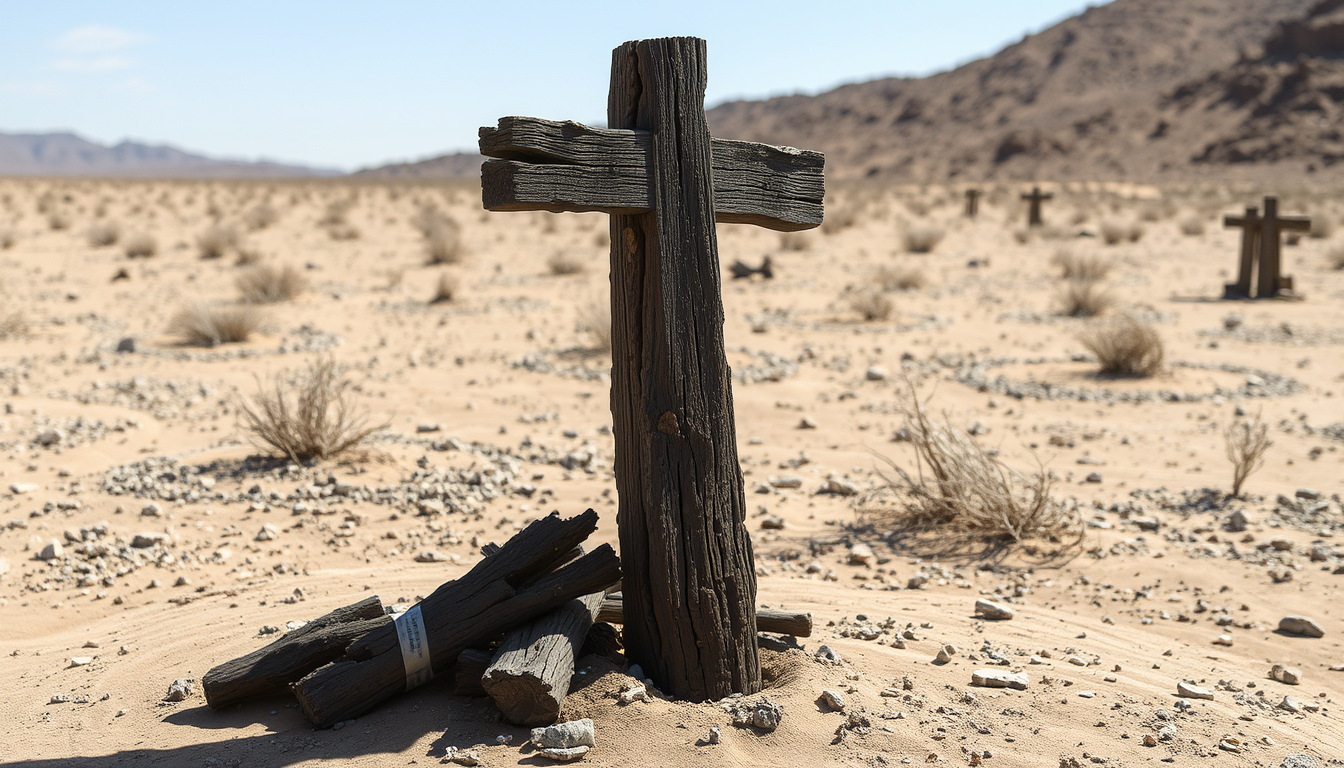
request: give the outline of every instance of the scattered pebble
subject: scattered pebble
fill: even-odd
[[[1214,699],[1214,693],[1207,689],[1183,681],[1178,683],[1177,688],[1177,695],[1184,698],[1189,698],[1209,700]]]
[[[985,669],[979,669],[972,672],[972,685],[993,688],[1009,688],[1019,690],[1026,690],[1028,683],[1028,678],[1025,672],[1014,673],[1005,670]]]
[[[1013,618],[1014,614],[1013,610],[1006,604],[982,598],[976,600],[974,609],[976,614],[992,620],[1008,620]]]
[[[1324,630],[1313,620],[1304,616],[1290,615],[1282,618],[1278,626],[1279,631],[1291,634],[1316,638],[1324,637]]]

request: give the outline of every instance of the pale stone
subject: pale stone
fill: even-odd
[[[1028,683],[1028,678],[1025,672],[1010,672],[1006,670],[980,669],[972,672],[972,685],[995,688],[1010,688],[1018,690],[1026,690]]]

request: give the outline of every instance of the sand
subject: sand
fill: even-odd
[[[1344,275],[1326,262],[1342,240],[1306,238],[1283,252],[1303,301],[1220,302],[1235,261],[1238,232],[1221,229],[1219,217],[1256,201],[1254,192],[1109,187],[1055,189],[1044,235],[1017,242],[1024,218],[1012,186],[986,196],[975,222],[960,217],[959,190],[862,187],[836,189],[827,219],[854,225],[793,238],[734,224],[718,228],[722,263],[774,259],[776,279],[723,282],[739,442],[763,605],[813,613],[817,630],[792,650],[764,652],[767,691],[784,715],[773,733],[735,727],[720,704],[679,702],[655,690],[651,701],[620,704],[615,695],[633,682],[619,665],[589,656],[563,714],[596,721],[590,765],[1187,764],[1202,756],[1227,764],[1277,765],[1292,753],[1339,760],[1344,735],[1334,697],[1344,695],[1339,556],[1334,554],[1344,463]],[[417,689],[333,730],[314,731],[287,696],[211,711],[198,691],[183,702],[163,702],[168,686],[275,639],[263,633],[372,595],[405,604],[469,569],[483,542],[500,541],[539,514],[599,511],[598,543],[617,540],[606,358],[579,319],[607,299],[604,215],[484,214],[470,185],[46,181],[0,180],[0,222],[16,239],[0,256],[0,323],[17,314],[27,329],[0,338],[0,747],[4,766],[438,764],[448,747],[478,748],[484,765],[539,764],[522,729],[501,722],[490,700],[454,697],[450,681]],[[1012,466],[1030,472],[1038,460],[1056,476],[1055,497],[1089,521],[1077,546],[1041,540],[1006,548],[940,535],[903,535],[897,499],[876,496],[884,457],[912,469],[910,444],[895,441],[908,385]],[[262,459],[237,424],[237,399],[257,392],[257,379],[297,369],[321,354],[346,366],[372,422],[389,424],[365,453],[304,468]],[[1106,257],[1119,307],[1153,323],[1166,344],[1167,371],[1152,380],[1099,379],[1076,336],[1090,321],[1055,315],[1057,249]],[[235,256],[202,261],[193,241],[217,216],[268,262],[301,268],[310,286],[297,300],[265,306],[263,327],[245,344],[184,347],[165,329],[184,302],[235,305]],[[1274,444],[1240,501],[1225,498],[1232,477],[1221,437],[1238,408],[1267,422]],[[426,267],[421,238],[410,223],[419,202],[432,202],[461,224],[465,263]],[[863,321],[846,297],[871,286],[880,266],[922,269],[926,287],[888,293],[895,310],[886,320]],[[99,574],[77,547],[163,533],[135,570]],[[85,233],[99,219],[158,238],[158,256],[128,260],[119,246],[91,247]],[[928,255],[901,253],[900,232],[916,222],[943,228],[947,237]],[[432,480],[461,495],[452,510],[389,495]],[[1075,233],[1143,217],[1140,241],[1109,246]],[[332,202],[347,200],[356,238],[336,241],[318,222]],[[972,687],[973,670],[1025,671],[1026,690]],[[144,498],[125,483],[152,461],[167,498]],[[973,615],[976,598],[996,595],[1014,609],[1012,620],[989,622]],[[338,483],[388,491],[380,500],[320,495],[329,474]],[[1284,614],[1313,617],[1323,639],[1275,632]],[[242,215],[265,199],[280,213],[274,225],[248,232]],[[1338,203],[1303,196],[1284,200],[1286,210],[1340,215]],[[559,251],[586,266],[578,275],[549,275],[547,260]],[[460,281],[454,301],[428,304],[442,271]],[[37,205],[46,192],[46,208],[66,212],[71,226],[55,231]],[[1213,700],[1176,698],[1182,680],[1213,690]],[[857,496],[818,493],[831,475],[854,485]],[[1269,679],[1274,663],[1300,670],[1300,686]],[[851,564],[850,545],[871,545],[875,560]],[[1184,236],[1178,223],[1196,215],[1206,233]],[[468,480],[492,466],[494,494]],[[801,476],[799,489],[773,489],[769,478]],[[844,696],[844,713],[820,701],[825,689]],[[1236,510],[1250,518],[1246,531],[1227,530]],[[1073,399],[1032,397],[1046,383]],[[37,559],[53,539],[66,555]],[[416,562],[430,548],[446,561]],[[825,643],[841,660],[816,658]]]

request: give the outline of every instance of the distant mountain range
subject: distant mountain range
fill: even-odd
[[[191,153],[166,145],[150,145],[128,141],[109,146],[90,141],[73,133],[59,132],[38,134],[26,133],[0,133],[0,176],[78,176],[208,178],[314,177],[340,175],[341,171],[262,161],[258,162],[218,159]]]
[[[1337,182],[1344,177],[1344,0],[1114,0],[1063,21],[985,58],[924,78],[888,78],[846,85],[821,94],[729,102],[707,110],[713,135],[824,151],[828,179],[873,178],[906,183],[973,182],[988,180],[1112,180],[1145,182],[1311,180]],[[29,136],[0,134],[0,174],[235,176],[324,175],[325,171],[291,166],[211,160],[167,148],[124,143],[107,149],[67,134]],[[457,153],[361,170],[352,175],[367,178],[461,178],[479,175],[481,155]]]

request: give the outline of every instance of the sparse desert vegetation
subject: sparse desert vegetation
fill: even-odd
[[[902,233],[902,243],[904,250],[911,253],[924,254],[931,253],[945,237],[945,230],[941,227],[928,224],[918,224],[906,227]]]
[[[121,236],[120,226],[116,222],[108,221],[101,221],[91,226],[88,231],[88,243],[94,247],[105,247],[115,245]]]
[[[1264,465],[1264,456],[1273,443],[1268,436],[1269,429],[1258,412],[1254,417],[1234,420],[1225,430],[1224,437],[1226,455],[1233,468],[1233,478],[1231,495],[1235,498],[1240,498],[1246,480]]]
[[[127,258],[147,258],[155,256],[158,251],[158,242],[153,236],[146,233],[135,233],[124,239],[123,246],[123,251]]]
[[[297,462],[336,458],[366,443],[373,435],[387,427],[387,423],[371,424],[368,414],[355,403],[352,391],[353,384],[331,358],[319,358],[295,377],[279,375],[263,386],[250,402],[239,401],[241,426],[257,446]]]
[[[240,274],[235,281],[242,301],[253,304],[267,304],[296,299],[305,289],[307,282],[301,271],[290,265],[279,267],[268,264],[256,264]]]
[[[226,343],[245,342],[261,326],[262,316],[258,310],[250,306],[216,307],[199,302],[188,303],[169,321],[168,332],[180,338],[184,344],[211,347]]]
[[[897,291],[916,290],[927,286],[928,278],[923,270],[914,266],[885,266],[878,269],[875,275],[876,282],[883,291]]]
[[[1068,279],[1063,281],[1057,292],[1056,301],[1060,314],[1070,317],[1087,318],[1099,316],[1105,313],[1117,304],[1116,296],[1096,279]]]
[[[221,259],[232,249],[236,248],[239,242],[239,238],[236,230],[230,226],[215,224],[210,226],[198,235],[196,240],[199,256],[203,259]]]
[[[1161,372],[1165,356],[1165,347],[1157,331],[1149,325],[1128,314],[1122,314],[1110,321],[1098,323],[1079,335],[1079,340],[1088,351],[1098,359],[1100,373],[1115,376],[1148,377]]]

